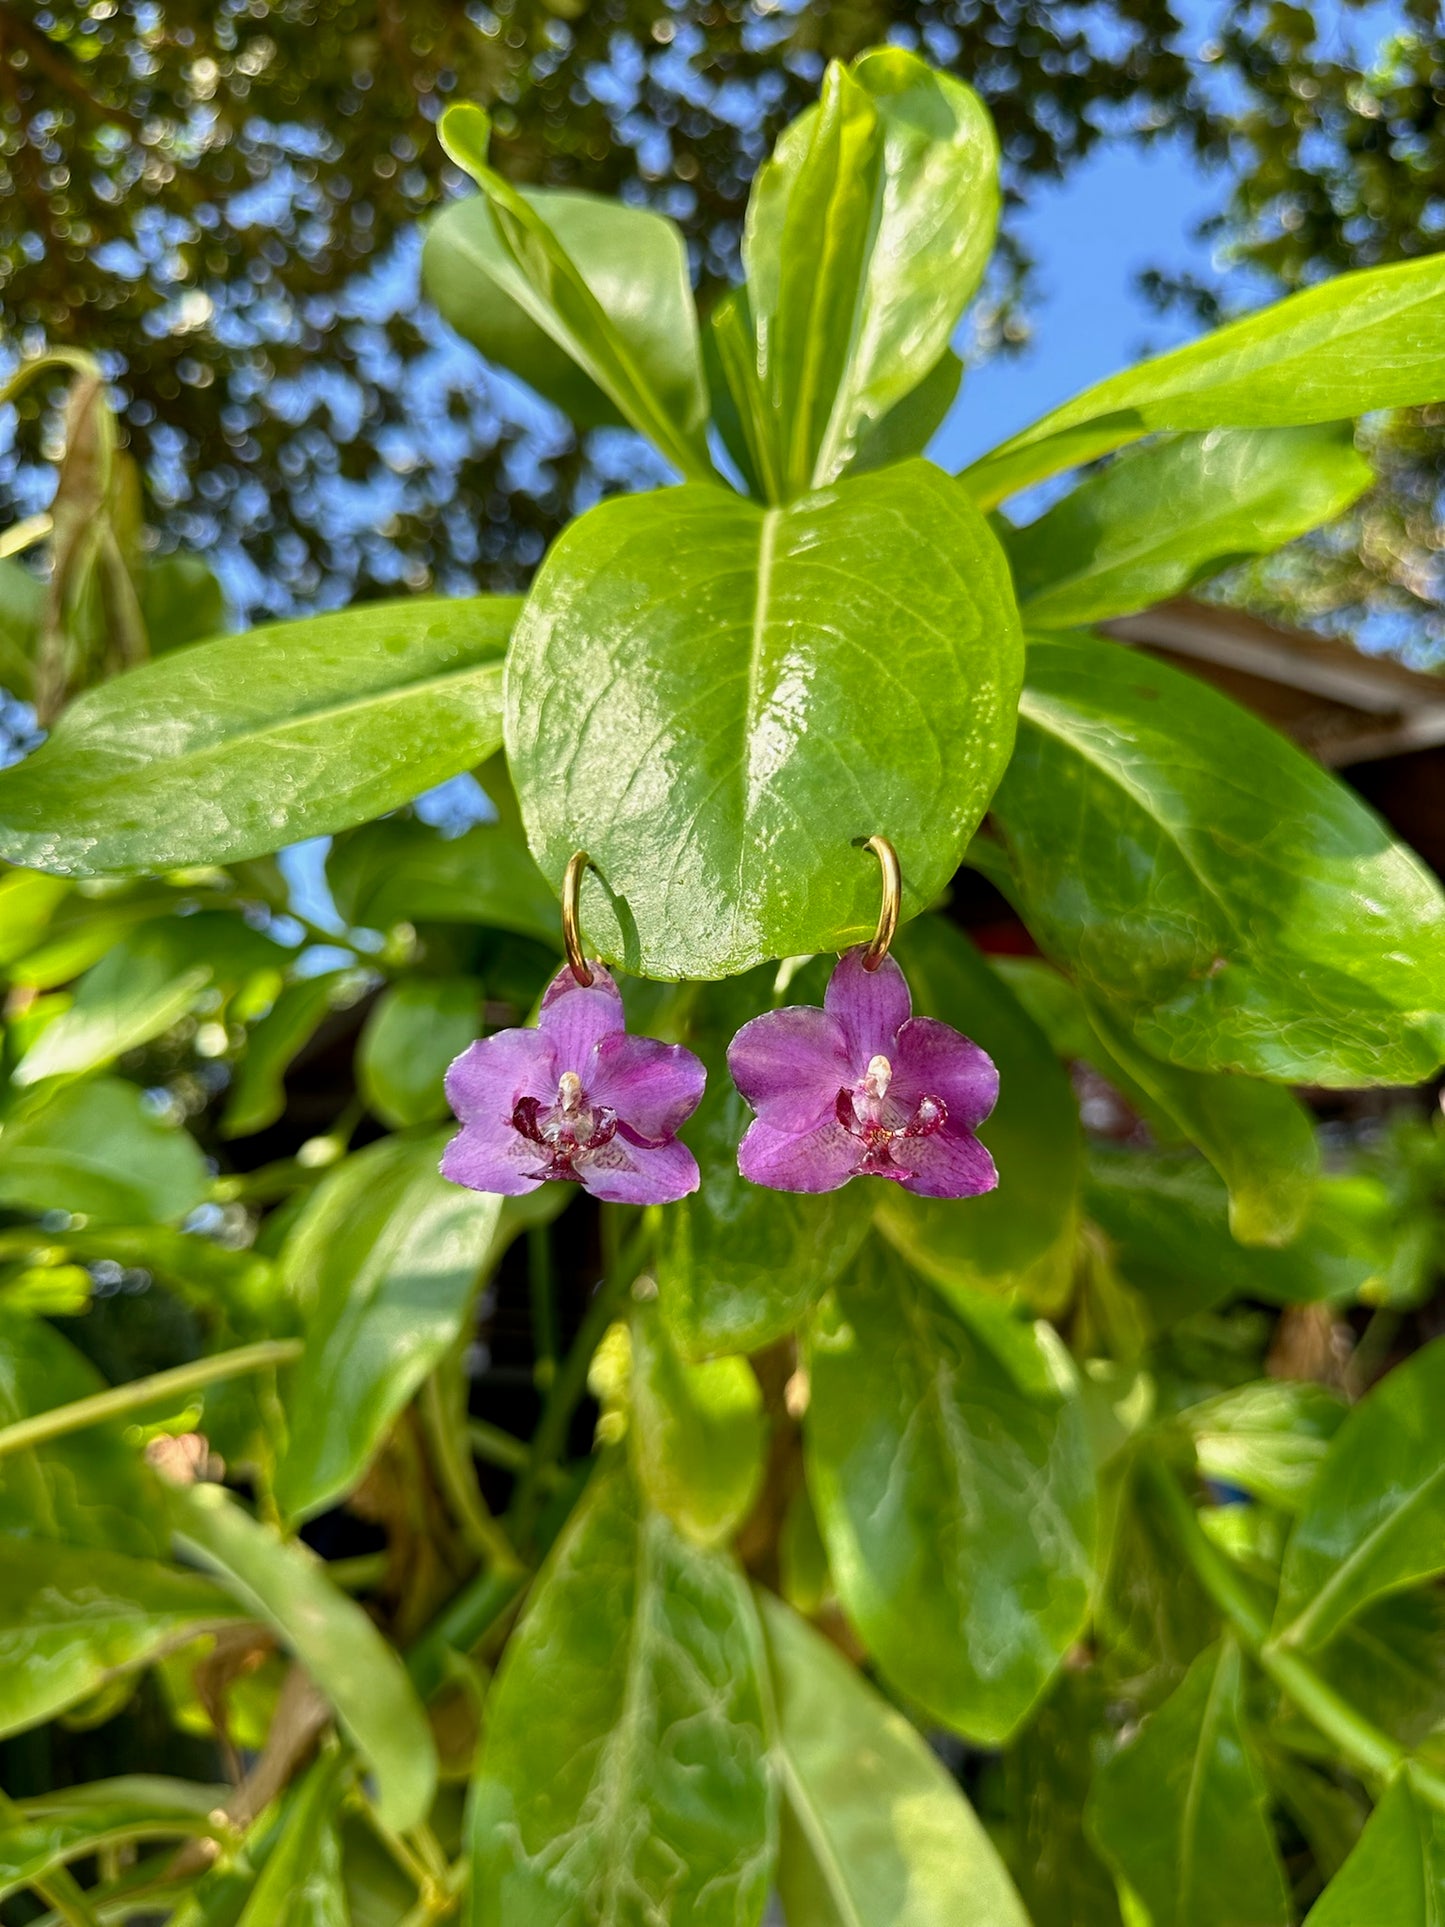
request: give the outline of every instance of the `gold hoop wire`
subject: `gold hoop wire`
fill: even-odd
[[[892,843],[880,834],[868,839],[865,847],[878,857],[881,872],[882,898],[875,934],[862,959],[863,968],[870,973],[877,970],[888,953],[898,925],[901,905],[901,872],[898,858]]]
[[[583,988],[591,987],[595,980],[593,972],[586,962],[582,946],[578,905],[581,878],[590,861],[586,851],[576,851],[569,860],[564,876],[562,898],[562,921],[564,945],[567,961],[578,985]]]

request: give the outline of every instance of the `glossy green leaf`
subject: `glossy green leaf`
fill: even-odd
[[[348,923],[385,931],[398,922],[445,922],[481,925],[533,937],[560,949],[560,921],[557,898],[515,833],[499,824],[481,824],[457,837],[444,837],[418,820],[402,817],[375,822],[338,841],[327,862],[327,874],[337,906]]]
[[[35,1213],[59,1210],[83,1214],[94,1221],[130,1224],[179,1220],[203,1200],[209,1181],[200,1149],[187,1133],[156,1118],[138,1088],[117,1078],[103,1077],[39,1093],[10,1115],[0,1130],[0,1203]]]
[[[484,1751],[473,1783],[471,1815],[471,1927],[571,1927],[578,1921],[687,1921],[691,1927],[757,1927],[769,1889],[776,1836],[775,1798],[765,1729],[762,1640],[752,1599],[740,1572],[727,1556],[692,1545],[666,1519],[642,1505],[623,1461],[599,1466],[540,1578],[489,1696]]]
[[[1349,1858],[1306,1918],[1306,1927],[1425,1927],[1445,1916],[1445,1815],[1418,1792],[1407,1768],[1387,1787]]]
[[[1008,756],[1021,651],[1003,557],[987,527],[940,472],[914,460],[770,511],[716,489],[693,487],[609,499],[564,533],[539,572],[510,651],[507,680],[507,748],[534,855],[556,885],[575,850],[588,850],[595,870],[581,884],[581,919],[591,946],[635,972],[663,977],[732,975],[766,958],[840,948],[871,935],[877,918],[878,868],[861,843],[880,831],[897,845],[908,915],[926,906],[950,879]],[[606,690],[606,701],[577,701],[579,689]]]
[[[1089,1009],[1088,1020],[1104,1047],[1103,1070],[1121,1066],[1130,1084],[1146,1097],[1150,1114],[1158,1114],[1205,1155],[1229,1188],[1229,1230],[1241,1245],[1285,1245],[1302,1229],[1315,1193],[1321,1164],[1312,1113],[1288,1090],[1261,1080],[1224,1073],[1195,1072],[1166,1062],[1140,1047],[1103,1009]]]
[[[1283,1643],[1308,1649],[1319,1645],[1371,1600],[1445,1572],[1445,1438],[1439,1420],[1445,1397],[1445,1340],[1436,1339],[1388,1373],[1348,1415],[1336,1435],[1286,1547],[1276,1614],[1276,1635]]]
[[[684,430],[697,429],[703,418],[697,323],[682,236],[672,222],[651,211],[580,191],[526,188],[512,193],[549,231],[582,280],[634,369],[645,371],[658,401]],[[626,420],[628,407],[588,372],[597,351],[586,344],[580,299],[575,350],[567,308],[533,319],[547,292],[513,251],[504,208],[496,212],[486,194],[446,207],[429,226],[423,257],[423,285],[447,321],[490,360],[515,373],[584,428]]]
[[[946,1292],[959,1287],[1016,1295],[1041,1309],[1058,1306],[1070,1288],[1082,1152],[1077,1106],[1069,1080],[1047,1040],[963,934],[940,917],[922,917],[902,932],[894,949],[913,992],[915,1011],[940,1019],[969,1035],[991,1055],[1000,1073],[1000,1100],[978,1134],[993,1154],[1001,1178],[996,1192],[963,1202],[916,1197],[894,1184],[877,1184],[876,1222],[892,1244]]]
[[[1348,425],[1212,432],[1165,441],[1130,453],[1088,477],[1043,516],[1004,537],[1021,611],[1031,630],[1070,627],[1128,614],[1175,595],[1244,556],[1268,553],[1342,513],[1374,481],[1372,469],[1356,452]]]
[[[109,1682],[202,1633],[243,1616],[226,1594],[201,1575],[99,1547],[66,1545],[38,1539],[11,1537],[0,1560],[0,1737],[42,1723],[93,1694]]]
[[[816,1309],[805,1350],[811,1388],[805,1435],[809,1482],[840,1602],[888,1678],[931,1715],[965,1736],[991,1745],[1006,1739],[1033,1705],[1085,1622],[1095,1527],[1093,1474],[1080,1407],[1049,1346],[1019,1325],[1015,1343],[1027,1350],[1031,1383],[1021,1386],[994,1352],[891,1252],[874,1241]]]
[[[1234,1388],[1189,1407],[1181,1416],[1194,1441],[1200,1471],[1211,1480],[1242,1489],[1263,1502],[1298,1512],[1320,1471],[1330,1443],[1347,1412],[1343,1400],[1325,1387],[1301,1381],[1263,1380]]]
[[[134,873],[250,857],[381,814],[492,754],[499,742],[501,659],[519,604],[509,597],[454,600],[413,599],[369,605],[196,645],[117,677],[77,699],[36,753],[0,774],[0,855],[63,874]]]
[[[1445,261],[1434,255],[1411,262],[1343,274],[1096,384],[1034,423],[973,465],[963,478],[976,499],[989,506],[1038,480],[1156,431],[1285,426],[1337,421],[1377,410],[1438,401],[1445,393]]]
[[[502,1199],[473,1192],[442,1179],[437,1168],[445,1134],[416,1140],[386,1139],[349,1158],[322,1182],[288,1238],[281,1260],[284,1279],[300,1312],[306,1348],[284,1388],[291,1436],[275,1480],[277,1503],[292,1520],[312,1516],[354,1486],[401,1411],[457,1337],[495,1233]]]
[[[712,474],[703,431],[706,391],[684,248],[679,234],[663,218],[578,196],[524,195],[488,164],[489,117],[475,104],[461,103],[446,110],[438,132],[449,157],[482,187],[491,221],[489,233],[473,215],[465,228],[465,275],[498,287],[603,393],[626,421],[651,440],[683,476],[694,479]],[[490,297],[479,290],[478,312],[491,308]],[[610,256],[614,265],[605,279],[598,270]],[[453,227],[447,244],[464,239]]]
[[[911,1724],[869,1686],[832,1645],[771,1594],[759,1593],[776,1709],[775,1755],[785,1801],[778,1878],[789,1927],[1006,1927],[1029,1927],[1028,1919],[992,1842],[954,1781]]]
[[[705,1546],[724,1543],[750,1511],[762,1480],[765,1439],[761,1390],[746,1358],[726,1357],[689,1364],[675,1351],[654,1297],[634,1300],[631,1317],[632,1365],[629,1437],[635,1476],[647,1502],[665,1514],[689,1536]]]
[[[70,1862],[115,1846],[170,1839],[220,1837],[215,1817],[230,1789],[149,1775],[134,1775],[54,1791],[16,1803],[0,1825],[0,1898],[34,1884]]]
[[[350,1927],[351,1918],[342,1877],[341,1847],[337,1823],[344,1762],[339,1750],[315,1763],[292,1797],[279,1834],[240,1917],[238,1927]]]
[[[474,978],[408,978],[386,988],[370,1011],[358,1045],[357,1070],[359,1089],[373,1114],[392,1129],[403,1129],[449,1115],[442,1081],[448,1067],[481,1032],[482,987]]]
[[[700,1190],[662,1213],[654,1264],[663,1319],[675,1346],[688,1358],[758,1350],[794,1330],[810,1306],[856,1252],[868,1227],[870,1203],[864,1184],[817,1196],[772,1191],[747,1183],[737,1170],[737,1147],[752,1115],[726,1070],[726,1046],[739,1026],[772,1005],[777,972],[765,965],[746,977],[698,990],[690,1008],[689,1044],[702,1058],[708,1072],[704,1101],[680,1134],[698,1159]],[[820,996],[825,972],[809,971],[807,985],[795,983],[781,1001],[807,1001]]]
[[[835,63],[826,74],[819,103],[788,128],[754,180],[742,247],[763,403],[770,420],[769,497],[775,501],[833,482],[846,470],[868,433],[925,379],[943,354],[986,265],[998,217],[998,147],[989,115],[973,91],[900,47],[868,52],[848,70]]]
[[[1147,1720],[1137,1738],[1107,1761],[1096,1779],[1088,1811],[1092,1834],[1101,1851],[1142,1900],[1155,1927],[1288,1927],[1292,1917],[1283,1873],[1266,1812],[1266,1788],[1245,1736],[1241,1701],[1242,1664],[1237,1647],[1228,1642],[1202,1653],[1170,1700]]]
[[[1256,718],[1204,683],[1120,645],[1076,635],[1032,641],[1016,753],[991,810],[1011,861],[1022,908],[1038,941],[1151,1052],[1193,1069],[1242,1071],[1279,1080],[1343,1086],[1420,1081],[1445,1057],[1445,898],[1425,866],[1348,790]]]
[[[284,1079],[289,1066],[343,996],[353,974],[341,969],[301,979],[284,987],[270,1011],[249,1031],[244,1053],[236,1069],[221,1122],[221,1134],[227,1138],[247,1137],[280,1120],[285,1110]]]
[[[378,1810],[387,1825],[402,1832],[426,1818],[436,1784],[436,1753],[429,1727],[401,1661],[359,1605],[335,1588],[311,1553],[299,1543],[283,1541],[271,1528],[255,1520],[219,1485],[195,1485],[179,1489],[173,1496],[174,1530],[180,1547],[215,1575],[224,1591],[266,1624],[301,1663],[334,1709],[339,1723],[376,1776]]]

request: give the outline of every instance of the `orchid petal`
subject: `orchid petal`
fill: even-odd
[[[510,1120],[519,1097],[529,1096],[548,1101],[555,1095],[557,1076],[552,1042],[538,1030],[514,1028],[501,1031],[472,1043],[450,1066],[445,1076],[445,1092],[451,1108],[461,1121],[501,1119]]]
[[[676,1138],[657,1145],[638,1146],[627,1143],[618,1135],[604,1145],[579,1155],[575,1162],[576,1175],[590,1194],[602,1201],[643,1205],[673,1203],[699,1189],[700,1173],[693,1153]]]
[[[948,1125],[938,1132],[913,1139],[895,1141],[890,1147],[893,1162],[900,1166],[899,1181],[914,1194],[944,1198],[961,1198],[979,1195],[995,1188],[999,1178],[989,1151],[967,1130],[956,1130]]]
[[[900,967],[887,955],[873,972],[863,968],[864,948],[860,946],[846,952],[835,967],[825,992],[825,1009],[842,1026],[855,1077],[861,1075],[870,1059],[877,1054],[892,1059],[897,1032],[911,1017],[911,995]]]
[[[784,1133],[809,1131],[833,1115],[839,1089],[853,1085],[858,1075],[850,1061],[843,1028],[836,1018],[813,1006],[791,1006],[753,1018],[738,1031],[727,1050],[728,1067],[737,1088],[756,1113],[771,1128]]]
[[[999,1075],[987,1053],[956,1029],[931,1017],[914,1017],[900,1028],[892,1060],[893,1076],[889,1091],[896,1101],[912,1110],[923,1097],[941,1099],[953,1123],[972,1129],[988,1117],[998,1097]]]
[[[555,1048],[558,1075],[569,1070],[582,1075],[593,1049],[605,1037],[625,1030],[623,1001],[610,974],[599,963],[591,966],[595,980],[590,988],[579,985],[569,965],[564,964],[545,990],[540,1009],[537,1031]]]
[[[440,1163],[441,1176],[472,1189],[509,1196],[521,1196],[537,1189],[542,1181],[537,1172],[546,1155],[519,1134],[509,1122],[487,1118],[470,1122],[447,1143]]]
[[[752,1183],[783,1191],[815,1193],[837,1190],[859,1171],[863,1147],[833,1119],[810,1131],[799,1133],[779,1130],[759,1120],[749,1126],[738,1149],[738,1164],[741,1174]]]
[[[687,1048],[625,1033],[611,1033],[597,1044],[591,1067],[583,1073],[589,1103],[615,1112],[621,1129],[645,1143],[655,1144],[672,1136],[700,1104],[707,1075],[701,1061]]]

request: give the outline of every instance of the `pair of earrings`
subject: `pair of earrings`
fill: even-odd
[[[998,1183],[993,1160],[973,1133],[997,1100],[998,1076],[988,1055],[954,1028],[930,1017],[914,1017],[906,979],[888,952],[898,920],[901,886],[896,852],[877,835],[868,844],[883,868],[883,902],[874,939],[842,954],[825,991],[824,1007],[793,1006],[764,1013],[742,1026],[728,1047],[728,1071],[755,1115],[738,1148],[738,1167],[745,1180],[777,1190],[814,1193],[836,1190],[858,1175],[886,1177],[921,1195],[954,1198],[987,1192]],[[626,1033],[621,995],[605,967],[585,960],[576,908],[586,854],[578,851],[567,867],[563,896],[565,963],[545,991],[536,1027],[504,1030],[472,1043],[446,1074],[447,1096],[463,1127],[443,1153],[442,1175],[475,1190],[519,1196],[550,1180],[578,1182],[603,1201],[644,1205],[674,1202],[699,1188],[697,1160],[676,1134],[703,1098],[706,1069],[688,1048]]]

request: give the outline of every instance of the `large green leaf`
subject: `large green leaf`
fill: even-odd
[[[677,1355],[653,1296],[634,1300],[631,1319],[632,1365],[629,1437],[635,1475],[645,1498],[701,1544],[722,1544],[745,1518],[761,1485],[765,1436],[760,1387],[746,1359],[733,1356],[692,1364]]]
[[[481,1032],[482,985],[471,977],[407,978],[386,988],[369,1013],[357,1049],[358,1086],[372,1113],[392,1129],[403,1129],[449,1115],[442,1081],[449,1066]]]
[[[1445,1398],[1445,1340],[1437,1339],[1390,1372],[1347,1417],[1336,1434],[1286,1548],[1276,1615],[1276,1635],[1283,1643],[1308,1649],[1319,1645],[1371,1600],[1445,1571],[1445,1435],[1439,1421]]]
[[[1097,1775],[1088,1811],[1092,1833],[1101,1851],[1143,1902],[1153,1927],[1290,1927],[1292,1917],[1283,1872],[1268,1820],[1265,1784],[1244,1735],[1241,1699],[1242,1667],[1238,1648],[1228,1642],[1202,1653],[1170,1700],[1147,1720],[1136,1740],[1113,1756]]]
[[[1153,431],[1270,427],[1338,421],[1380,409],[1434,402],[1445,396],[1445,257],[1439,256],[1337,276],[1191,343],[1108,378],[1052,411],[973,465],[963,478],[979,502],[990,506],[1039,479],[1085,462]]]
[[[1333,426],[1213,432],[1166,441],[1127,454],[1083,482],[1035,522],[1004,537],[1022,615],[1031,629],[1068,627],[1128,614],[1170,597],[1243,556],[1269,552],[1343,512],[1372,483],[1374,473],[1356,452],[1348,427]]]
[[[157,1119],[138,1088],[117,1078],[103,1077],[36,1094],[6,1120],[0,1131],[0,1203],[37,1213],[59,1210],[82,1214],[94,1221],[127,1224],[173,1221],[184,1216],[203,1200],[209,1181],[200,1149],[186,1132]]]
[[[939,917],[923,917],[903,931],[894,951],[910,982],[916,1010],[949,1023],[968,1034],[991,1055],[1000,1072],[999,1101],[978,1135],[991,1151],[1000,1174],[997,1191],[965,1203],[916,1197],[894,1184],[878,1185],[876,1215],[880,1228],[914,1265],[947,1291],[958,1286],[1017,1295],[1041,1309],[1058,1305],[1070,1288],[1082,1149],[1077,1107],[1068,1077],[1044,1036],[962,933]]]
[[[762,1592],[760,1600],[770,1663],[776,1716],[775,1753],[785,1802],[778,1879],[789,1927],[1006,1927],[1028,1927],[1027,1917],[993,1844],[954,1781],[909,1722],[874,1691],[828,1642],[774,1596]]]
[[[1057,1367],[1055,1351],[1025,1325],[1009,1326],[1028,1373],[1026,1385],[893,1254],[874,1241],[822,1302],[810,1326],[805,1354],[812,1388],[805,1435],[809,1480],[839,1599],[886,1675],[931,1715],[969,1738],[995,1744],[1007,1738],[1039,1696],[1085,1621],[1095,1527],[1093,1473],[1079,1403]]]
[[[414,1140],[386,1139],[349,1158],[322,1182],[289,1236],[282,1258],[283,1273],[301,1315],[306,1347],[284,1389],[290,1426],[288,1446],[276,1475],[276,1501],[293,1520],[310,1516],[344,1494],[359,1478],[400,1412],[457,1337],[497,1227],[501,1198],[467,1190],[440,1177],[437,1167],[445,1135]]]
[[[659,402],[685,430],[697,429],[704,416],[697,326],[683,238],[672,222],[649,210],[578,190],[516,189],[517,198],[556,239],[637,369],[645,370]],[[490,360],[515,373],[582,427],[621,423],[627,406],[605,393],[589,372],[586,348],[574,357],[566,320],[559,313],[533,320],[542,291],[534,287],[525,262],[517,260],[486,194],[446,207],[429,225],[423,256],[423,284],[445,319]]]
[[[870,1202],[865,1184],[854,1184],[822,1196],[776,1192],[747,1183],[737,1169],[737,1147],[752,1115],[727,1072],[726,1045],[740,1025],[771,1006],[777,972],[767,965],[746,976],[702,989],[691,1003],[688,1042],[705,1061],[707,1084],[703,1101],[680,1135],[698,1157],[700,1189],[662,1214],[654,1265],[663,1317],[675,1345],[688,1358],[757,1350],[794,1330],[809,1307],[855,1253],[868,1227]],[[811,968],[803,985],[795,981],[784,1000],[809,1001],[820,995],[824,972]]]
[[[1445,1815],[1418,1792],[1407,1768],[1388,1786],[1351,1854],[1306,1918],[1306,1927],[1428,1927],[1445,1917]]]
[[[376,1777],[378,1810],[388,1826],[403,1832],[426,1818],[436,1785],[437,1761],[431,1732],[402,1663],[360,1606],[337,1589],[305,1546],[282,1540],[274,1530],[252,1518],[228,1492],[212,1484],[180,1488],[173,1496],[174,1529],[179,1546],[213,1573],[225,1592],[265,1623],[296,1657],[331,1704],[339,1722]]]
[[[229,1789],[149,1775],[134,1775],[55,1791],[15,1803],[0,1825],[0,1898],[44,1879],[72,1861],[114,1847],[152,1840],[223,1837],[225,1828],[217,1822]]]
[[[205,1631],[244,1616],[224,1593],[200,1574],[91,1545],[73,1546],[33,1538],[8,1537],[0,1564],[0,1737],[42,1723],[96,1692],[110,1680],[148,1662]]]
[[[457,837],[444,837],[414,818],[400,817],[373,823],[338,841],[327,862],[327,874],[337,906],[349,923],[385,931],[399,921],[477,924],[531,936],[560,949],[560,923],[557,898],[517,835],[500,824],[481,824]]]
[[[76,700],[39,751],[0,775],[0,855],[61,874],[134,873],[251,857],[377,816],[492,754],[499,743],[501,660],[519,604],[509,597],[450,601],[418,599],[370,605],[195,645],[118,677]]]
[[[481,107],[464,102],[446,110],[439,133],[449,157],[482,187],[491,224],[488,234],[473,215],[465,231],[468,271],[477,281],[494,283],[600,389],[622,417],[650,439],[686,478],[695,479],[713,474],[705,442],[706,389],[682,238],[660,217],[590,202],[584,195],[524,195],[488,164],[490,122]],[[615,264],[605,278],[598,270],[610,255]],[[482,293],[478,311],[490,310],[490,294]],[[553,227],[550,216],[560,210],[563,227]],[[619,274],[614,260],[620,255],[627,267]]]
[[[600,1467],[548,1561],[490,1694],[483,1755],[473,1782],[471,1927],[571,1927],[577,1922],[686,1921],[690,1927],[756,1927],[771,1879],[777,1815],[765,1733],[762,1642],[751,1595],[732,1560],[691,1544],[661,1515],[643,1508],[623,1461]]]
[[[1031,642],[1015,757],[994,801],[993,816],[1010,856],[1022,908],[1037,939],[1153,1053],[1194,1069],[1243,1071],[1280,1080],[1343,1086],[1420,1081],[1445,1057],[1445,899],[1432,875],[1355,796],[1259,720],[1197,680],[1115,643],[1063,635]]]
[[[766,431],[764,486],[775,501],[833,482],[847,468],[870,433],[938,364],[988,260],[998,216],[998,147],[988,113],[972,90],[900,47],[869,52],[851,67],[829,66],[819,103],[788,128],[754,179],[742,249]]]
[[[907,913],[924,908],[947,883],[1008,759],[1021,655],[1006,567],[992,535],[945,476],[913,460],[772,510],[702,486],[610,499],[577,520],[553,548],[534,585],[510,651],[507,678],[507,747],[534,854],[556,885],[575,850],[588,850],[596,872],[582,882],[581,917],[590,946],[642,975],[712,977],[734,974],[766,958],[842,948],[871,934],[878,914],[877,866],[860,845],[875,832],[892,838],[901,859]]]

